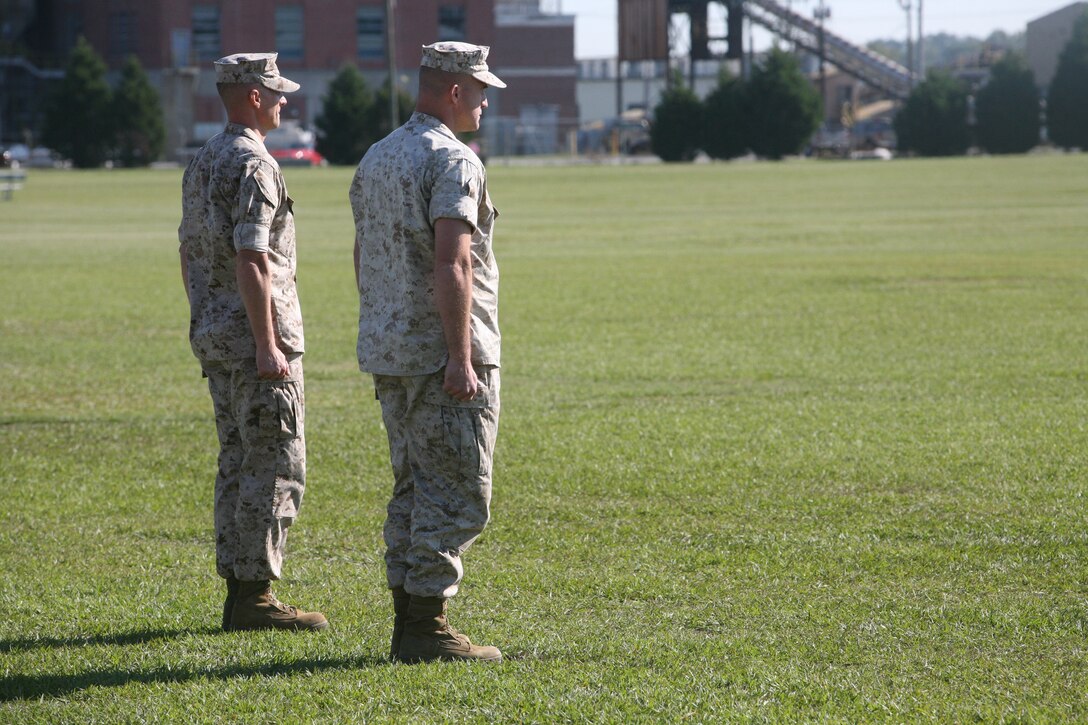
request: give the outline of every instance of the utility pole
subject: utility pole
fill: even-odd
[[[912,15],[912,5],[911,0],[898,0],[899,5],[906,13],[907,28],[906,63],[910,80],[910,86],[913,90],[914,84],[915,70],[914,61],[912,31],[914,23],[914,19]]]
[[[397,82],[396,55],[395,46],[395,25],[394,21],[396,0],[385,0],[386,30],[386,48],[389,85],[389,105],[390,133],[399,127],[399,96]]]
[[[827,114],[827,84],[826,69],[825,22],[831,15],[831,9],[825,5],[824,0],[820,0],[819,4],[814,11],[814,16],[818,23],[819,34],[818,38],[819,50],[819,67],[820,89],[822,107],[822,117],[826,122]]]
[[[923,24],[923,0],[918,0],[918,11],[917,59],[918,73],[920,78],[924,79],[925,75],[924,35]]]

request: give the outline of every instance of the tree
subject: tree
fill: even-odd
[[[1034,147],[1039,139],[1039,96],[1032,72],[1021,55],[1010,53],[992,67],[990,80],[978,93],[976,99],[977,136],[979,146],[992,153],[1023,153]]]
[[[654,110],[654,119],[650,129],[651,145],[652,151],[663,160],[668,162],[693,160],[702,143],[703,119],[703,105],[693,91],[682,84],[677,77],[670,89],[665,92]]]
[[[54,88],[47,102],[42,134],[42,143],[70,159],[75,167],[92,168],[100,166],[106,159],[113,142],[110,118],[111,91],[105,77],[106,65],[84,38],[80,37],[69,58],[64,77]]]
[[[390,103],[390,86],[388,78],[375,95],[370,116],[369,132],[375,141],[383,138],[394,130],[390,125],[389,109]],[[414,108],[414,99],[399,88],[397,95],[398,105],[398,120],[402,125],[411,114]]]
[[[316,149],[333,164],[356,165],[370,145],[380,137],[375,135],[373,113],[374,97],[361,73],[353,65],[345,65],[331,81],[327,94],[323,100],[323,110],[315,120],[318,131]]]
[[[912,151],[923,156],[951,156],[965,153],[970,145],[970,135],[967,120],[967,90],[961,83],[943,71],[931,71],[925,80],[915,88],[894,120],[894,126],[898,139],[898,146],[901,151]]]
[[[118,159],[124,166],[146,166],[161,156],[165,142],[165,128],[159,96],[150,83],[136,56],[130,56],[123,67],[120,84],[113,97],[113,128],[117,145]]]
[[[957,36],[945,33],[926,35],[924,45],[925,67],[951,67],[976,64],[980,58],[996,51],[1007,51],[1026,52],[1026,32],[1021,32],[1010,35],[1000,30],[992,32],[986,39],[966,36]],[[907,63],[905,41],[896,39],[882,39],[867,43],[868,48],[903,65]]]
[[[1072,37],[1060,53],[1056,70],[1049,89],[1047,107],[1048,130],[1050,139],[1057,145],[1066,148],[1088,149],[1088,12],[1075,21]]]
[[[705,123],[703,147],[709,156],[716,159],[730,159],[743,155],[747,149],[747,141],[745,137],[745,88],[741,80],[723,70],[718,85],[705,100],[704,105]]]
[[[753,70],[745,92],[748,110],[746,132],[749,148],[757,155],[772,159],[780,159],[784,156],[801,152],[821,123],[822,116],[820,95],[801,71],[798,61],[793,56],[775,47],[768,55],[764,63]]]

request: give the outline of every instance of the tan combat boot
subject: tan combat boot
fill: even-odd
[[[438,597],[420,597],[411,595],[407,615],[400,644],[399,659],[407,663],[429,662],[434,660],[499,662],[503,659],[500,650],[494,647],[473,645],[468,638],[448,625],[446,617],[447,599]]]
[[[231,621],[231,630],[262,630],[267,629],[290,630],[320,630],[329,626],[326,619],[320,612],[305,612],[292,606],[281,603],[272,592],[268,580],[250,582],[244,581],[239,582],[237,597],[234,603]]]
[[[236,600],[239,586],[239,581],[231,576],[226,579],[227,595],[223,606],[222,629],[225,631],[231,631],[232,627],[231,623],[234,604]]]
[[[409,607],[410,597],[402,587],[396,587],[391,589],[394,612],[394,618],[393,631],[390,646],[390,658],[393,662],[398,660],[401,641]]]

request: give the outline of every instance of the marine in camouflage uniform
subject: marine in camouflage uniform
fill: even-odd
[[[264,134],[278,125],[284,94],[300,87],[279,75],[274,54],[239,54],[216,61],[217,81],[231,121],[197,153],[183,176],[183,215],[179,230],[183,274],[190,306],[190,343],[210,387],[220,448],[214,498],[217,573],[227,581],[228,593],[223,615],[223,629],[285,628],[310,630],[327,624],[319,613],[308,614],[278,602],[271,594],[268,582],[281,577],[287,531],[297,516],[305,488],[303,326],[296,286],[295,230],[292,207],[280,169],[263,144]]]
[[[506,87],[486,66],[487,47],[445,41],[424,47],[418,108],[403,126],[370,148],[360,163],[348,192],[356,224],[356,269],[360,300],[358,355],[360,370],[372,374],[388,437],[394,480],[384,531],[387,582],[393,594],[395,617],[390,653],[394,659],[502,659],[497,648],[475,646],[445,623],[445,601],[456,594],[463,576],[462,555],[486,527],[490,513],[492,463],[500,405],[500,337],[498,325],[498,271],[492,248],[492,232],[497,213],[488,193],[484,167],[477,155],[457,138],[454,132],[475,131],[486,103],[485,86]],[[444,292],[443,281],[450,268],[468,271],[456,303]],[[455,229],[461,246],[445,246],[443,229]],[[444,633],[436,638],[425,632],[429,622]],[[453,263],[447,252],[452,248],[461,255]],[[470,382],[460,384],[460,367]]]

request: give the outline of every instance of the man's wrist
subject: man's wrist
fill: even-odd
[[[464,356],[450,355],[448,359],[448,364],[458,367],[466,368],[471,366],[471,356]]]

